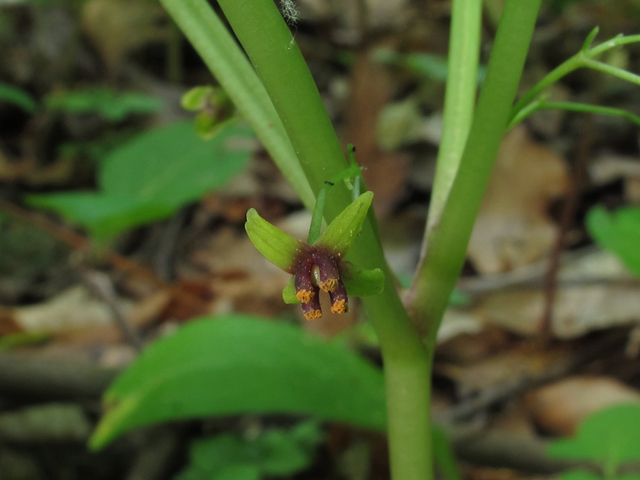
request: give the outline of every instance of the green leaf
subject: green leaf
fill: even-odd
[[[616,480],[640,480],[640,474],[634,473],[626,473],[628,474],[623,474],[619,475],[614,479]]]
[[[300,240],[294,238],[276,227],[261,217],[254,208],[247,210],[247,220],[245,224],[245,229],[251,241],[258,250],[265,258],[278,267],[287,272],[293,274],[295,262],[296,258],[309,250],[309,246]]]
[[[618,405],[599,411],[588,417],[580,426],[577,434],[574,438],[558,440],[551,445],[548,451],[549,456],[553,458],[576,460],[588,460],[601,462],[610,468],[614,468],[623,462],[640,459],[640,409],[640,404],[628,404],[626,405]]]
[[[90,441],[91,448],[101,448],[118,436],[137,427],[173,420],[250,413],[258,414],[273,413],[314,416],[320,419],[349,423],[363,427],[380,430],[385,429],[385,407],[383,378],[380,371],[348,350],[313,337],[292,325],[239,315],[192,321],[170,337],[159,340],[145,351],[127,371],[118,378],[104,396],[108,410]]]
[[[131,195],[140,198],[179,206],[197,199],[207,192],[223,185],[234,175],[240,172],[246,164],[253,146],[251,141],[254,137],[249,128],[243,125],[229,124],[213,139],[206,141],[198,137],[191,122],[186,121],[155,129],[140,136],[126,145],[110,154],[100,175],[100,183],[105,193],[119,195]]]
[[[69,220],[80,224],[89,229],[97,240],[104,240],[129,228],[170,216],[174,212],[182,206],[221,186],[244,167],[250,156],[250,145],[233,145],[239,141],[244,142],[253,137],[247,128],[230,124],[219,131],[216,137],[208,141],[202,139],[195,133],[193,124],[189,121],[166,126],[144,133],[123,146],[111,152],[103,162],[99,176],[101,193],[72,193],[30,196],[27,201],[33,205],[54,210]]]
[[[210,438],[194,442],[190,449],[190,465],[177,476],[175,480],[206,480],[224,478],[260,478],[263,474],[283,476],[291,475],[307,467],[313,459],[318,444],[323,438],[316,421],[306,421],[289,430],[279,429],[272,429],[264,431],[255,438],[247,439],[232,434],[226,433]]]
[[[559,480],[602,480],[602,477],[592,472],[581,470],[572,470],[564,472],[559,476]]]
[[[47,109],[77,114],[92,113],[98,113],[107,121],[118,122],[123,120],[133,113],[144,114],[158,113],[163,107],[162,101],[155,97],[138,93],[120,93],[105,89],[96,88],[84,91],[75,91],[57,92],[46,97],[45,102]]]
[[[369,191],[364,193],[342,211],[327,227],[313,245],[319,248],[325,248],[331,251],[335,255],[341,258],[346,254],[349,248],[359,233],[372,201],[373,193]]]
[[[636,275],[640,277],[640,208],[622,208],[612,212],[608,212],[602,207],[595,207],[587,214],[586,225],[589,233],[601,247],[612,252],[618,256],[629,270]]]
[[[50,334],[39,332],[17,332],[0,336],[0,352],[19,346],[41,343],[45,342],[50,338]]]
[[[93,238],[99,242],[103,242],[123,231],[139,225],[170,216],[175,210],[174,206],[145,201],[131,196],[121,196],[90,193],[65,193],[33,196],[27,197],[27,201],[30,205],[55,211],[71,222],[82,225],[91,231]]]
[[[37,108],[37,103],[31,95],[25,91],[16,87],[4,83],[0,83],[0,102],[5,102],[13,104],[21,108],[29,113],[33,113]]]

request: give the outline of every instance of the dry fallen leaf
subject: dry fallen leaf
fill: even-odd
[[[623,403],[640,402],[640,392],[614,379],[608,377],[586,376],[578,376],[565,379],[537,389],[528,393],[525,398],[525,403],[527,407],[537,424],[547,432],[563,436],[573,435],[582,420],[590,414],[605,407]]]
[[[162,10],[155,3],[142,0],[91,0],[83,5],[81,22],[83,31],[94,45],[110,71],[115,71],[123,57],[132,50],[152,41],[162,38],[163,32],[157,21],[162,14]]]
[[[559,273],[559,281],[560,287],[555,296],[551,329],[554,336],[560,338],[575,338],[591,331],[636,322],[640,319],[640,286],[632,278],[615,256],[607,252],[599,251],[583,257],[568,265],[562,267]],[[542,288],[541,289],[503,290],[485,296],[474,313],[487,324],[496,324],[521,335],[537,335],[541,332],[543,314],[546,300]]]
[[[391,99],[393,93],[391,77],[387,67],[375,61],[372,54],[375,48],[390,47],[388,42],[372,46],[358,55],[354,63],[352,74],[351,96],[347,113],[347,132],[345,138],[357,147],[356,160],[364,168],[363,172],[368,188],[376,192],[374,206],[378,215],[388,214],[395,204],[404,194],[404,188],[408,171],[408,162],[406,156],[399,153],[384,151],[379,146],[377,136],[377,117]]]
[[[484,274],[499,273],[532,263],[549,251],[555,240],[556,227],[546,214],[550,201],[565,193],[568,185],[568,175],[564,161],[550,147],[531,141],[524,126],[516,126],[506,136],[500,149],[489,185],[477,219],[469,247],[469,255],[478,271]]]

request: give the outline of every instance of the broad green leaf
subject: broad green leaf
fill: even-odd
[[[345,255],[356,237],[359,233],[372,201],[373,193],[369,191],[364,193],[342,211],[327,227],[314,244],[316,247],[328,249],[335,255],[341,258]]]
[[[550,457],[575,460],[585,460],[598,461],[613,468],[623,462],[640,459],[640,408],[639,404],[615,405],[614,406],[597,412],[585,419],[580,426],[577,434],[574,438],[555,441],[550,447],[548,453]]]
[[[640,276],[640,208],[622,208],[612,212],[608,212],[602,207],[596,207],[589,211],[586,221],[586,225],[591,235],[600,246],[616,254],[630,271],[636,275]]]
[[[175,480],[217,480],[233,474],[243,479],[253,474],[257,478],[261,478],[263,474],[283,476],[291,475],[307,467],[315,455],[316,448],[322,437],[316,422],[310,421],[299,424],[290,430],[278,429],[265,430],[255,438],[248,439],[227,433],[194,442],[190,449],[190,465],[177,476]]]
[[[385,429],[385,405],[383,379],[380,371],[356,355],[340,346],[324,342],[291,325],[242,315],[203,319],[187,324],[172,336],[160,340],[148,348],[125,373],[120,376],[108,390],[105,396],[107,410],[90,443],[93,448],[101,448],[118,436],[137,427],[173,420],[250,413],[260,414],[273,413],[314,416],[320,419],[343,422],[379,430]]]
[[[38,107],[38,105],[31,95],[19,88],[14,87],[5,83],[0,83],[0,102],[5,102],[12,103],[17,106],[30,113],[35,112]]]
[[[602,480],[602,477],[592,472],[581,470],[572,470],[564,472],[559,476],[559,480]]]
[[[247,211],[245,229],[251,241],[258,250],[265,258],[278,267],[283,270],[293,274],[295,261],[298,256],[309,250],[308,245],[301,241],[292,237],[265,220],[252,208]]]
[[[71,221],[79,223],[89,229],[98,240],[103,240],[128,228],[169,216],[183,205],[198,199],[207,192],[221,186],[244,167],[250,155],[250,146],[245,142],[253,138],[248,128],[230,124],[219,131],[213,139],[205,141],[197,135],[191,122],[183,122],[162,127],[145,133],[109,154],[102,164],[99,179],[102,188],[100,193],[72,193],[30,196],[28,201],[33,205],[55,210]]]
[[[33,113],[37,108],[37,103],[31,95],[25,91],[16,87],[4,83],[0,83],[0,102],[5,102],[14,104],[29,113]]]
[[[616,480],[640,480],[640,474],[636,473],[626,473],[628,474],[623,474],[619,475],[614,479]]]
[[[177,206],[195,200],[207,192],[221,186],[244,168],[252,148],[253,135],[248,127],[240,125],[228,125],[210,140],[203,140],[196,133],[191,121],[188,121],[165,126],[145,133],[109,155],[100,174],[100,184],[105,193],[119,195],[131,195],[142,199],[159,201],[165,204],[170,202]]]
[[[163,205],[159,203],[147,202],[132,196],[120,196],[89,193],[64,193],[56,194],[31,196],[27,198],[29,204],[38,207],[45,208],[55,211],[71,222],[82,225],[90,230],[94,239],[100,242],[106,240],[127,229],[169,216],[175,211],[175,205]]]
[[[50,338],[50,334],[39,332],[19,332],[15,333],[11,333],[0,336],[0,352],[16,347],[21,346],[45,342]]]

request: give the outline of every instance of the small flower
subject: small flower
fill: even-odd
[[[348,250],[360,231],[373,197],[372,192],[366,192],[359,197],[335,218],[315,242],[311,245],[296,239],[287,234],[260,217],[255,209],[250,209],[247,213],[246,231],[256,248],[272,263],[293,276],[283,292],[283,298],[286,303],[301,303],[305,318],[311,320],[322,317],[319,295],[321,290],[330,295],[332,313],[344,313],[348,311],[348,293],[353,296],[375,295],[382,292],[384,285],[384,273],[379,269],[364,270],[343,259]]]

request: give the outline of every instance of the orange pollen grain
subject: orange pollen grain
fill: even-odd
[[[314,310],[312,310],[304,314],[306,320],[311,321],[309,320],[314,320],[320,318],[322,315],[322,311],[318,309]]]
[[[298,300],[302,303],[309,303],[313,299],[315,295],[315,291],[305,290],[300,290],[296,292],[296,296]]]
[[[325,281],[320,283],[319,286],[323,291],[327,292],[331,292],[335,291],[338,285],[338,279],[336,278],[330,278]]]
[[[347,310],[347,306],[346,301],[347,300],[344,299],[340,300],[336,300],[331,307],[331,312],[334,313],[341,314],[346,312]]]

